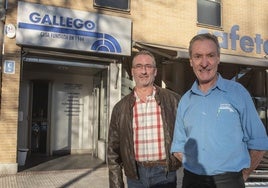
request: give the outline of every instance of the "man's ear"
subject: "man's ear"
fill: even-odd
[[[131,75],[133,78],[134,73],[133,75],[133,69],[131,67]]]
[[[190,59],[190,65],[192,68],[192,59]]]
[[[220,57],[218,57],[218,66],[220,63]]]

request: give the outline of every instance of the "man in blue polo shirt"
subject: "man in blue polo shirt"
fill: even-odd
[[[259,117],[249,93],[242,85],[236,82],[222,78],[220,74],[217,72],[220,61],[220,47],[217,37],[208,33],[196,35],[190,42],[189,51],[190,59],[190,63],[197,78],[190,90],[186,92],[180,101],[178,108],[171,152],[176,157],[183,162],[184,169],[183,188],[210,188],[245,188],[245,181],[249,175],[259,164],[266,150],[268,150],[268,139],[265,128]]]

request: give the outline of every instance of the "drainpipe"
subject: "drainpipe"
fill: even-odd
[[[0,76],[0,88],[2,84],[2,73],[3,67],[2,69],[3,53],[4,37],[5,20],[6,11],[5,0],[0,0],[0,60],[1,64],[0,65],[1,69]],[[0,97],[2,92],[0,90]]]
[[[0,44],[1,60],[3,59],[2,57],[3,53],[3,49],[4,35],[5,21],[6,11],[5,0],[0,0]]]

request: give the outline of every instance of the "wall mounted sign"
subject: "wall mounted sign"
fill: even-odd
[[[4,63],[4,73],[9,74],[14,74],[15,72],[15,61],[9,60],[5,60]]]
[[[202,29],[197,33],[207,33],[209,32],[217,36],[217,37],[221,38],[220,47],[224,49],[231,49],[236,51],[239,47],[243,52],[249,53],[264,54],[262,53],[268,54],[268,42],[267,37],[262,37],[261,34],[255,34],[255,36],[248,36],[239,34],[239,29],[240,29],[239,25],[233,25],[228,34],[228,32],[218,31],[210,31],[207,29]]]
[[[132,23],[130,19],[88,12],[43,5],[24,2],[18,2],[17,33],[16,41],[18,45],[23,45],[40,46],[73,50],[97,52],[131,56],[131,27]]]
[[[5,34],[6,34],[8,38],[14,38],[16,35],[16,29],[14,25],[12,24],[7,24],[5,27]]]
[[[67,116],[69,117],[74,116],[79,116],[84,104],[80,101],[83,101],[81,95],[81,90],[83,89],[83,85],[81,84],[68,83],[64,83],[64,95],[62,103],[61,104],[65,107],[63,108],[66,115]]]

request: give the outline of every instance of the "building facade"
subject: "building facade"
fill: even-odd
[[[152,52],[157,58],[158,74],[155,83],[160,86],[168,88],[180,94],[185,93],[191,86],[195,78],[189,65],[188,48],[189,40],[198,33],[211,32],[219,37],[221,48],[221,62],[219,70],[223,77],[235,80],[243,84],[251,94],[261,118],[267,129],[267,102],[268,84],[267,75],[268,61],[267,57],[268,49],[268,37],[267,30],[268,14],[266,10],[268,4],[267,0],[245,0],[231,1],[227,0],[165,1],[158,0],[148,1],[115,0],[111,1],[91,0],[86,1],[81,0],[71,1],[56,0],[52,1],[36,0],[19,1],[15,0],[2,0],[0,9],[1,31],[0,40],[2,44],[1,65],[1,83],[0,134],[2,142],[0,144],[0,174],[7,174],[17,173],[21,158],[20,154],[26,151],[28,155],[41,154],[47,156],[61,154],[90,153],[105,161],[106,153],[107,132],[111,111],[116,102],[133,89],[133,81],[130,73],[132,56],[139,50],[146,49]]]

